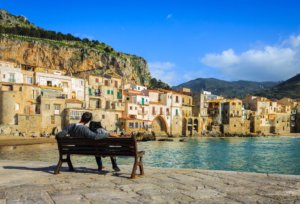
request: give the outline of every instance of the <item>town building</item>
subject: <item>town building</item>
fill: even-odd
[[[300,132],[300,104],[295,100],[288,98],[277,100],[270,100],[264,97],[248,96],[244,99],[226,99],[206,91],[194,95],[189,88],[182,88],[177,91],[161,89],[155,90],[148,90],[146,86],[128,82],[124,79],[107,75],[98,76],[86,73],[82,73],[75,76],[68,76],[63,70],[54,70],[26,65],[19,65],[15,63],[0,61],[0,133],[3,133],[4,127],[9,127],[11,132],[19,132],[29,135],[53,134],[67,125],[79,121],[82,114],[87,111],[92,112],[95,120],[101,121],[103,127],[109,131],[138,132],[151,132],[160,136],[191,136],[200,135],[209,131],[225,134],[248,134],[248,132],[270,134],[283,134],[291,132]]]
[[[223,97],[221,96],[215,95],[210,92],[206,91],[201,91],[200,93],[196,93],[192,95],[193,101],[193,105],[192,112],[193,110],[193,115],[199,118],[199,130],[202,132],[204,132],[208,131],[211,127],[210,122],[211,124],[211,118],[208,117],[208,111],[209,101],[223,99]]]
[[[22,73],[21,66],[11,62],[0,61],[0,82],[15,83],[23,83],[23,77]]]
[[[283,134],[291,131],[291,127],[290,119],[291,113],[291,109],[290,105],[278,104],[278,101],[272,101],[268,99],[263,97],[251,96],[247,96],[243,101],[246,109],[253,111],[251,118],[251,124],[250,126],[251,132],[256,133],[268,134],[270,133],[279,134]]]

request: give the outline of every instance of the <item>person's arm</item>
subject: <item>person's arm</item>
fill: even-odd
[[[72,129],[75,124],[72,124],[65,126],[62,131],[68,133],[69,133],[71,129]]]
[[[92,131],[87,127],[84,127],[83,130],[82,136],[83,134],[86,138],[95,139],[95,140],[107,138],[109,136],[106,134],[96,133]]]
[[[70,130],[73,128],[73,124],[72,124],[65,126],[62,131],[58,132],[56,135],[56,137],[60,138],[65,137],[69,134]]]

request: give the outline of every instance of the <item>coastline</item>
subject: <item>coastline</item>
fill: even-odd
[[[122,171],[118,173],[114,173],[109,167],[104,173],[100,174],[95,170],[95,166],[89,166],[78,164],[75,167],[76,172],[69,172],[64,164],[61,174],[57,175],[52,174],[56,164],[45,162],[11,161],[4,160],[0,160],[0,203],[96,203],[100,201],[103,203],[296,203],[300,201],[300,176],[254,173],[228,171],[217,171],[193,169],[182,169],[145,167],[145,176],[133,180],[129,179],[132,165],[124,165],[120,166]]]
[[[54,137],[46,138],[41,137],[35,138],[31,138],[12,136],[6,136],[0,135],[0,147],[7,146],[11,146],[30,145],[39,144],[56,143],[56,141]],[[300,138],[300,133],[286,133],[288,134],[283,134],[279,135],[275,134],[260,135],[256,135],[254,134],[250,136],[215,136],[211,135],[207,136],[203,136],[185,137],[157,137],[157,139],[155,140],[162,139],[179,139],[198,138],[227,138],[246,137],[270,137],[272,136],[277,137],[275,136],[282,137],[295,137],[299,136]]]
[[[7,146],[15,146],[26,145],[43,144],[52,143],[56,143],[56,142],[55,138],[28,138],[12,136],[0,136],[0,147]]]

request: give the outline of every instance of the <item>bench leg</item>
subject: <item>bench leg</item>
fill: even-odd
[[[140,157],[139,160],[139,165],[140,175],[144,175],[144,170],[143,166],[142,157]]]
[[[62,164],[62,157],[60,156],[57,166],[55,170],[54,174],[59,174]]]
[[[67,156],[67,161],[69,169],[69,171],[74,171],[74,170],[71,160],[69,153]]]
[[[138,164],[138,158],[135,158],[135,160],[131,175],[131,179],[134,179],[135,177]]]

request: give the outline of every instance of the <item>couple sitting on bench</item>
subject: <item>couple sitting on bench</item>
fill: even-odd
[[[71,124],[65,127],[62,132],[58,133],[58,136],[64,136],[68,134],[71,137],[85,138],[96,139],[102,139],[110,137],[117,137],[119,136],[115,133],[109,133],[101,126],[101,122],[99,121],[96,122],[92,121],[92,114],[89,112],[84,112],[79,123]],[[104,167],[103,166],[102,161],[100,156],[95,156],[99,171],[102,171]],[[120,171],[120,170],[116,162],[116,157],[111,157],[112,167],[115,171]],[[87,122],[88,124],[90,121],[89,127],[86,126]]]

